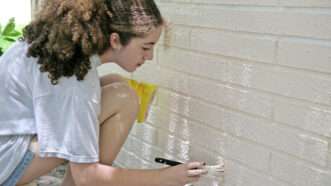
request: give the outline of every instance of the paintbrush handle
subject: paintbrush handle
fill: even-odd
[[[155,158],[155,162],[168,165],[171,166],[175,166],[183,163],[179,162],[176,161],[163,158],[157,157]]]

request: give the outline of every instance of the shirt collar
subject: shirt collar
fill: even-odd
[[[93,55],[89,57],[91,58],[89,58],[92,64],[93,62],[97,67],[101,65],[102,64],[101,61],[100,56],[96,54]]]

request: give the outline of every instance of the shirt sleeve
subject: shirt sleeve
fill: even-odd
[[[99,124],[98,119],[100,103],[98,96],[85,90],[80,89],[79,86],[69,88],[62,91],[54,91],[57,93],[52,93],[35,98],[34,103],[35,118],[38,140],[40,147],[40,157],[55,157],[65,159],[77,163],[91,163],[99,161],[99,146],[98,142],[99,138]]]

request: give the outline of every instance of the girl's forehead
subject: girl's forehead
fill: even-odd
[[[155,44],[159,39],[163,28],[164,27],[160,26],[154,29],[144,37],[140,39],[142,40],[141,41],[145,43],[146,44]]]
[[[132,45],[153,45],[157,43],[160,37],[162,31],[162,27],[161,26],[159,27],[154,29],[149,33],[147,34],[143,37],[138,37],[132,38],[131,42],[129,43]]]

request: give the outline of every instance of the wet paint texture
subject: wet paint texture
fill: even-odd
[[[331,50],[330,13],[331,3],[326,1],[270,0],[263,1],[254,0],[250,1],[238,0],[173,1],[157,0],[165,17],[172,21],[171,38],[160,43],[157,47],[155,60],[146,64],[143,68],[133,74],[133,78],[145,82],[151,82],[159,86],[155,101],[150,108],[149,116],[143,125],[135,125],[126,144],[117,161],[120,166],[143,168],[149,168],[163,166],[154,163],[154,157],[159,156],[180,161],[201,160],[211,165],[216,164],[219,159],[224,158],[225,174],[215,178],[203,178],[195,185],[200,186],[331,186],[331,74]]]

